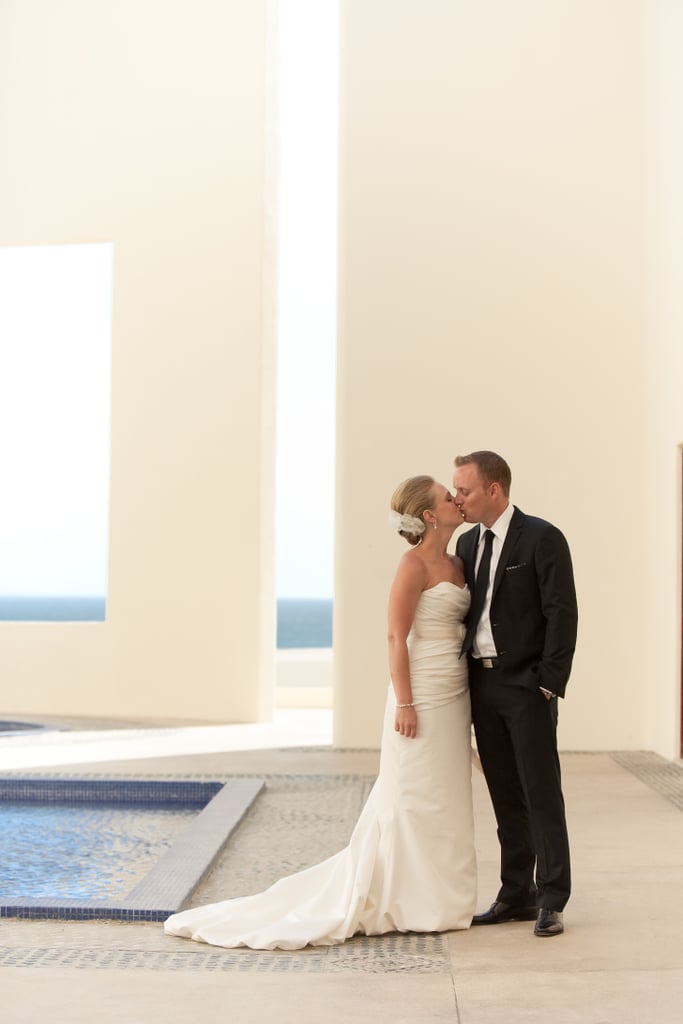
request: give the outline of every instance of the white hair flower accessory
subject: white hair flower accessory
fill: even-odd
[[[413,535],[420,535],[425,532],[425,524],[422,520],[415,516],[399,513],[392,509],[389,514],[389,525],[397,530]]]

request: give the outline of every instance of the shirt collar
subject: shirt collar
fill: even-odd
[[[482,542],[487,529],[490,529],[494,534],[502,543],[505,539],[515,508],[513,504],[509,503],[507,507],[491,527],[487,527],[480,523],[480,530],[479,543]]]

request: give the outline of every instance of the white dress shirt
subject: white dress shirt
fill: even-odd
[[[497,658],[497,653],[490,623],[490,607],[493,583],[500,556],[514,510],[514,506],[510,503],[492,526],[488,528],[481,524],[475,567],[475,577],[483,554],[485,532],[489,529],[494,533],[494,539],[492,545],[489,579],[482,613],[473,640],[472,654],[476,658]]]
[[[495,534],[492,546],[489,577],[483,609],[473,641],[472,654],[474,658],[497,658],[497,653],[490,622],[490,608],[493,583],[503,544],[505,540],[514,510],[514,506],[509,503],[505,510],[494,524],[489,529]],[[475,567],[475,578],[483,552],[485,534],[488,528],[481,524]],[[548,700],[554,696],[552,692],[540,686],[541,691]]]

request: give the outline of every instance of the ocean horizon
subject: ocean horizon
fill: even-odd
[[[277,598],[277,649],[332,648],[332,623],[333,603],[332,599]],[[102,596],[49,596],[0,596],[0,621],[33,622],[106,621],[106,598]]]
[[[106,616],[106,596],[63,596],[43,595],[41,596],[0,596],[0,621],[104,621]]]
[[[277,598],[277,649],[326,648],[332,648],[333,599],[324,599]]]

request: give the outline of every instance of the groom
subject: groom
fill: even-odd
[[[468,656],[473,721],[479,754],[496,816],[501,853],[501,888],[491,908],[473,918],[472,925],[496,924],[516,920],[536,920],[534,934],[541,937],[556,936],[564,931],[562,913],[570,894],[570,856],[556,740],[557,698],[564,696],[576,643],[577,608],[570,552],[562,532],[544,520],[526,515],[509,503],[511,472],[505,460],[494,452],[482,451],[455,457],[454,487],[456,502],[466,522],[481,524],[458,538],[456,553],[462,558],[472,601],[462,653]]]

